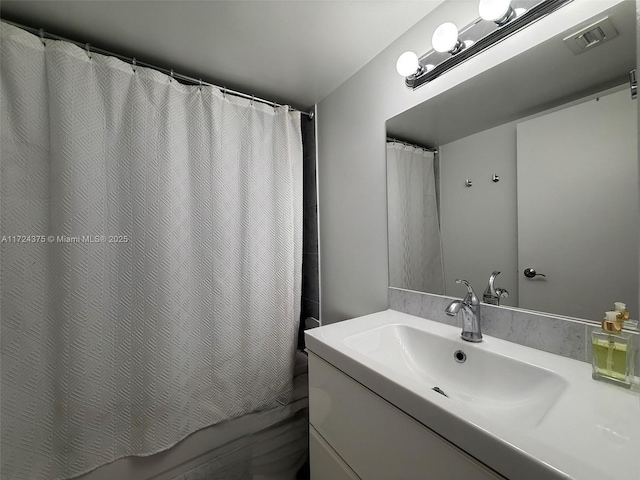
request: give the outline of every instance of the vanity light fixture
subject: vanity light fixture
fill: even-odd
[[[411,51],[407,51],[400,55],[396,64],[396,69],[398,73],[402,76],[407,77],[413,75],[420,74],[423,69],[419,61],[418,57],[416,53]]]
[[[407,51],[400,55],[396,64],[396,69],[399,74],[404,77],[415,76],[421,75],[422,73],[432,71],[436,65],[430,64],[423,65],[420,62],[416,53],[411,51]]]
[[[405,77],[405,83],[408,88],[415,89],[433,80],[458,65],[563,6],[573,0],[479,0],[478,10],[480,17],[464,28],[458,29],[454,23],[448,22],[441,24],[434,32],[432,38],[433,49],[421,57],[412,52],[404,52],[398,60],[396,67],[399,74]]]
[[[452,55],[455,55],[465,48],[465,44],[459,40],[459,31],[455,24],[447,22],[440,25],[434,32],[432,38],[432,44],[435,51],[442,53],[448,52]]]
[[[507,23],[515,17],[516,13],[511,4],[511,0],[480,0],[478,9],[480,17],[484,20],[488,21],[492,21],[501,26]]]

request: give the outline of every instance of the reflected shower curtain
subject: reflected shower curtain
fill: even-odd
[[[251,412],[284,404],[290,395],[300,298],[302,208],[302,158],[299,114],[220,94],[215,88],[182,85],[157,72],[133,67],[116,59],[88,53],[70,43],[41,40],[15,27],[2,23],[1,106],[1,339],[2,478],[11,479],[66,479],[127,455],[147,455],[166,449],[198,429]]]
[[[388,209],[390,286],[444,295],[444,275],[442,259],[440,232],[437,208],[433,162],[434,154],[421,149],[395,142],[387,142]]]

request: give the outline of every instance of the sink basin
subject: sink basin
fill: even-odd
[[[352,335],[343,339],[345,346],[392,370],[399,376],[403,376],[429,389],[436,387],[452,402],[456,402],[471,410],[500,422],[504,422],[515,425],[519,428],[536,428],[560,397],[567,386],[567,381],[554,372],[487,349],[483,344],[473,344],[463,341],[458,337],[445,336],[401,324],[390,324]]]

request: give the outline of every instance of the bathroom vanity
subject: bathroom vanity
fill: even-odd
[[[315,480],[334,479],[508,479],[529,480],[552,479],[594,479],[639,480],[640,464],[636,455],[640,440],[640,398],[639,393],[591,380],[591,365],[486,336],[480,344],[462,341],[459,328],[390,310],[306,331],[306,343],[309,354],[310,431],[311,478]]]

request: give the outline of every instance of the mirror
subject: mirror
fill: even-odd
[[[457,277],[467,279],[481,298],[493,271],[502,272],[494,278],[499,304],[596,321],[618,301],[626,303],[633,319],[639,317],[639,240],[640,214],[638,186],[638,100],[630,99],[629,72],[635,68],[636,43],[635,2],[626,0],[605,12],[387,121],[387,161],[390,286],[462,298],[465,290],[454,282]],[[618,35],[575,55],[563,40],[574,33],[606,18]],[[497,303],[495,290],[486,303]]]

